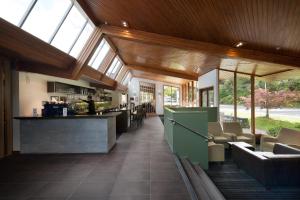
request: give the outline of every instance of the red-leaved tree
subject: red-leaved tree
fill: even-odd
[[[271,91],[262,88],[258,88],[256,89],[255,90],[255,106],[259,106],[261,108],[266,108],[266,117],[269,118],[269,109],[272,108],[280,108],[284,106],[288,106],[290,104],[294,102],[300,101],[300,93],[295,91],[283,91],[285,90],[269,92]],[[240,99],[248,109],[249,108],[251,107],[251,94],[250,96],[244,97],[240,97]]]

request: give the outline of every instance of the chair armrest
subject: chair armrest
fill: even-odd
[[[242,135],[249,138],[253,139],[255,136],[254,134],[248,133],[243,133]]]
[[[208,138],[209,136],[208,142],[213,142],[213,140],[214,136],[208,132]]]
[[[262,145],[264,142],[275,142],[273,143],[277,142],[277,139],[278,138],[267,135],[262,135],[261,137],[261,141],[260,141]]]
[[[238,136],[234,133],[232,133],[226,132],[222,134],[226,135],[225,138],[227,136],[228,138],[228,136],[234,140],[235,141],[237,137]]]

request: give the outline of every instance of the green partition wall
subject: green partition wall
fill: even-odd
[[[169,145],[172,151],[180,157],[184,157],[188,159],[195,164],[200,164],[202,168],[207,169],[208,167],[208,140],[205,138],[197,134],[198,133],[204,136],[208,137],[208,121],[218,121],[217,108],[201,108],[197,107],[192,108],[180,107],[173,108],[169,107],[164,107],[164,120],[165,138]]]

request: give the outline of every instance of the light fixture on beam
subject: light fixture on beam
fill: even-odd
[[[238,42],[236,45],[237,49],[238,48],[244,45],[244,43],[242,42]]]
[[[122,21],[122,26],[128,28],[129,26],[127,22],[126,21]]]

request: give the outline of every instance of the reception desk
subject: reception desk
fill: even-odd
[[[16,117],[16,119],[20,120],[20,152],[25,154],[30,153],[108,153],[115,144],[116,142],[116,116],[120,115],[120,112],[113,112],[102,115],[86,115],[59,117]]]

